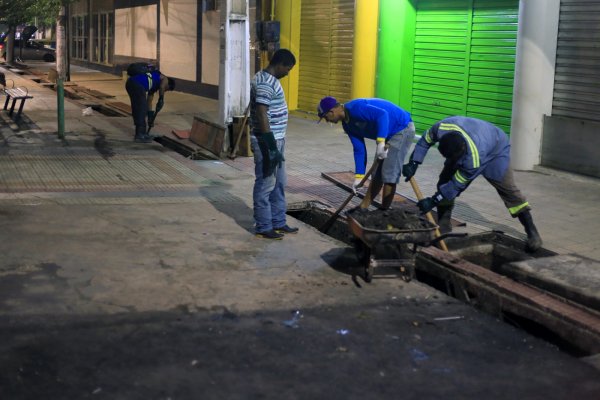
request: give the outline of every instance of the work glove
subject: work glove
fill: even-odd
[[[164,104],[164,95],[160,96],[157,102],[156,109],[156,113],[157,113],[163,108]]]
[[[381,160],[385,159],[387,157],[387,153],[388,151],[386,147],[385,141],[377,141],[376,157]]]
[[[405,182],[408,182],[415,174],[420,163],[417,162],[411,159],[410,159],[408,163],[403,165],[402,172],[402,173],[405,177]]]
[[[268,132],[257,135],[257,141],[263,157],[263,177],[267,177],[272,175],[274,173],[277,166],[281,166],[281,163],[285,160],[282,155],[279,151],[277,147],[277,143],[272,132]]]
[[[440,203],[441,200],[443,200],[443,196],[438,192],[437,193],[432,196],[433,197],[428,197],[421,200],[417,203],[417,205],[423,215],[429,212]]]
[[[364,175],[356,175],[354,181],[352,185],[352,193],[353,191],[354,195],[357,195],[358,191],[358,189],[362,186],[361,183],[364,177]]]
[[[150,109],[147,113],[147,118],[149,127],[153,127],[154,125],[155,116],[156,116],[155,112],[151,110]]]

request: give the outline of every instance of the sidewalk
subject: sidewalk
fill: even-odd
[[[395,271],[379,276],[370,284],[352,283],[351,272],[357,264],[355,250],[296,220],[289,221],[301,231],[280,241],[261,240],[252,235],[252,159],[191,161],[157,144],[134,144],[131,117],[83,116],[80,107],[66,100],[66,140],[56,138],[56,93],[18,76],[13,76],[17,86],[26,84],[34,98],[25,105],[23,121],[17,125],[0,113],[0,233],[0,397],[10,399],[61,399],[84,398],[128,399],[319,398],[368,399],[397,398],[400,392],[407,399],[457,398],[470,399],[540,398],[551,399],[598,399],[600,391],[597,369],[543,341],[416,281],[404,282]],[[597,226],[598,182],[546,172],[519,172],[515,178],[534,205],[534,213],[548,249],[600,258],[592,234]],[[289,179],[288,196],[289,203],[323,198],[338,205],[348,194],[320,177],[320,173],[353,170],[351,145],[339,128],[291,117],[286,153]],[[459,199],[457,217],[466,220],[468,232],[498,228],[516,236],[522,235],[518,222],[508,218],[501,202],[485,181],[477,182]],[[177,92],[167,94],[156,132],[190,128],[194,114],[216,115],[217,102]],[[120,77],[73,68],[73,80],[92,89],[115,95],[115,100],[129,103]],[[434,150],[416,175],[424,193],[431,193],[441,161]],[[562,208],[572,197],[576,202],[564,219]],[[401,183],[398,191],[412,198],[408,185]],[[586,246],[575,252],[577,242]]]

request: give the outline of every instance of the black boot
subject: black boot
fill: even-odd
[[[534,252],[541,248],[542,244],[542,240],[533,222],[532,216],[529,209],[518,214],[518,218],[521,223],[524,227],[528,238],[526,247],[526,251],[530,252]]]
[[[147,134],[145,126],[136,126],[135,133],[134,141],[140,143],[150,143],[152,142],[152,138]]]
[[[450,205],[443,204],[437,205],[437,213],[439,229],[441,234],[452,232],[452,226],[451,219],[452,211],[454,207],[454,204],[448,204]]]

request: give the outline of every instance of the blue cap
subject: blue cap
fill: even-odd
[[[318,115],[320,119],[319,120],[323,119],[326,114],[339,103],[337,101],[334,97],[329,96],[322,98],[317,108]]]

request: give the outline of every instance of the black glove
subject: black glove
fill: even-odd
[[[282,155],[277,148],[277,143],[272,132],[268,132],[257,135],[257,141],[263,157],[263,177],[267,177],[273,174],[275,171],[276,166],[280,166],[282,161],[285,161]]]
[[[432,209],[438,205],[441,200],[443,200],[443,196],[439,193],[437,193],[433,195],[435,196],[425,198],[421,200],[417,203],[418,208],[420,209],[421,213],[425,214],[431,211]]]
[[[150,110],[147,113],[147,118],[149,127],[153,127],[154,125],[154,120],[156,115],[154,111]]]
[[[157,113],[163,108],[164,104],[164,94],[163,96],[159,96],[159,98],[157,102],[156,109],[156,113]]]
[[[408,182],[415,174],[420,163],[419,163],[415,161],[411,158],[408,163],[403,165],[402,172],[402,173],[405,177],[405,182]]]

